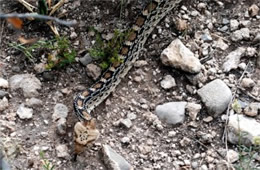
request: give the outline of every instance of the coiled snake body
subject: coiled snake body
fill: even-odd
[[[115,88],[120,82],[121,78],[125,76],[131,68],[133,64],[137,59],[141,50],[150,34],[158,23],[169,11],[178,6],[178,4],[183,0],[153,0],[142,12],[132,27],[132,29],[127,39],[122,46],[119,55],[124,61],[121,63],[116,63],[110,66],[108,70],[104,72],[100,79],[93,85],[88,89],[82,92],[77,95],[74,101],[74,106],[76,115],[81,122],[76,123],[74,127],[75,134],[74,138],[75,144],[75,152],[76,154],[80,153],[83,149],[83,147],[91,143],[98,138],[99,134],[98,130],[95,128],[95,124],[90,113],[93,109],[108,97],[108,96]]]

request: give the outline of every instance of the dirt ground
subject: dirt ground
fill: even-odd
[[[204,120],[210,116],[197,95],[189,93],[186,87],[190,84],[195,90],[200,88],[192,85],[187,78],[184,72],[164,66],[160,60],[160,54],[175,38],[180,37],[184,44],[193,42],[196,32],[205,30],[208,24],[214,20],[213,28],[209,32],[226,40],[229,45],[228,49],[224,51],[214,50],[212,64],[220,67],[228,54],[238,47],[242,46],[246,47],[253,46],[259,51],[259,44],[254,44],[250,41],[231,42],[230,38],[231,34],[230,30],[222,32],[218,30],[223,26],[223,19],[231,19],[244,20],[245,13],[252,4],[256,4],[260,7],[259,0],[246,1],[242,0],[231,1],[227,0],[206,0],[196,1],[186,1],[176,10],[170,12],[156,27],[145,46],[139,60],[145,60],[147,65],[140,67],[133,67],[109,98],[95,109],[93,114],[97,121],[97,126],[102,135],[95,144],[81,154],[75,163],[68,158],[58,158],[55,147],[64,143],[68,148],[69,155],[73,152],[73,127],[77,120],[73,108],[73,99],[82,87],[88,88],[94,81],[87,76],[85,67],[79,61],[60,69],[56,69],[43,73],[37,73],[34,69],[35,64],[41,61],[40,56],[36,63],[31,62],[20,52],[11,48],[8,44],[17,40],[17,34],[5,20],[0,20],[0,62],[5,66],[0,69],[0,76],[7,80],[13,75],[29,73],[34,75],[42,82],[42,87],[39,91],[38,99],[42,100],[42,105],[34,109],[34,114],[31,120],[22,120],[15,115],[20,104],[27,100],[20,90],[12,91],[7,88],[9,107],[0,114],[0,120],[6,124],[0,133],[0,142],[7,144],[9,148],[7,159],[13,170],[43,169],[39,152],[44,149],[45,157],[56,167],[53,169],[78,170],[107,169],[102,160],[101,146],[108,143],[115,151],[121,155],[136,169],[174,169],[174,162],[180,162],[182,168],[193,169],[189,165],[194,161],[198,162],[198,169],[206,165],[207,169],[212,169],[224,158],[216,152],[226,147],[222,139],[225,122],[220,116],[208,122]],[[131,1],[120,13],[121,6],[119,0],[109,1],[99,1],[70,0],[58,11],[64,13],[62,19],[79,21],[79,25],[73,28],[66,27],[61,25],[57,26],[60,34],[70,37],[74,31],[78,36],[69,39],[78,53],[77,59],[83,57],[89,47],[91,49],[94,38],[88,34],[88,28],[93,26],[100,29],[103,34],[113,33],[115,29],[122,29],[129,28],[138,14],[148,1]],[[196,126],[191,126],[191,119],[187,115],[184,123],[174,127],[163,123],[163,128],[159,131],[149,119],[149,113],[154,113],[156,105],[172,101],[185,101],[198,103],[203,106],[196,120]],[[50,40],[54,35],[46,24],[27,20],[21,33],[26,37],[39,37]],[[67,106],[69,110],[67,121],[68,126],[66,135],[61,136],[56,133],[56,127],[52,117],[54,107],[58,102]],[[0,1],[1,11],[5,13],[18,12],[26,12],[25,8],[16,1]],[[175,28],[175,22],[178,18],[182,18],[185,14],[189,16],[188,23],[188,30],[186,34],[179,34]],[[175,78],[177,86],[169,90],[165,90],[160,86],[160,82],[165,75],[170,75]],[[132,127],[128,129],[117,125],[118,120],[126,118],[130,114],[136,115]],[[249,30],[259,30],[260,19],[250,20]],[[201,12],[197,7],[200,2],[205,3],[209,14]],[[243,71],[236,70],[231,74],[235,75],[235,80],[239,79]],[[250,61],[256,63],[256,58],[241,59],[246,63]],[[120,141],[125,137],[130,138],[130,143],[124,143]],[[191,11],[198,11],[200,15],[191,17]],[[235,145],[228,144],[229,149],[237,150]],[[240,97],[252,101],[250,97],[241,95]],[[197,48],[192,52],[201,51],[202,47]],[[168,135],[175,131],[174,138]],[[206,61],[205,67],[211,66]],[[199,153],[198,159],[193,157]],[[230,74],[225,74],[227,80]],[[183,11],[183,6],[188,9]],[[251,64],[253,69],[256,64]],[[63,93],[64,88],[68,93]],[[211,137],[205,139],[207,135]],[[5,143],[7,139],[11,141]],[[136,80],[141,77],[140,81]]]

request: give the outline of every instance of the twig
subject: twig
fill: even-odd
[[[16,14],[18,13],[2,14],[0,12],[0,18],[15,18],[13,17],[20,18],[34,18],[42,20],[53,21],[57,22],[59,24],[69,26],[73,26],[77,24],[77,21],[73,20],[74,21],[66,21],[58,19],[59,18],[43,15],[42,15],[34,13]]]
[[[34,9],[36,9],[36,7],[23,0],[18,0],[19,2],[25,6],[25,9],[26,7],[28,11],[29,10],[31,12],[33,12]]]

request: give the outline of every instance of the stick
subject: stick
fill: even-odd
[[[70,21],[66,21],[58,19],[59,18],[43,15],[42,15],[34,13],[17,14],[17,13],[4,14],[0,13],[0,18],[16,18],[14,17],[19,18],[34,18],[42,20],[53,21],[57,22],[59,24],[69,26],[73,26],[77,24],[77,21],[74,20]]]

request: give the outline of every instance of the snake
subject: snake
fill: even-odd
[[[95,108],[107,98],[115,89],[120,82],[122,78],[124,78],[135,62],[139,58],[140,52],[143,48],[149,36],[154,29],[157,24],[163,19],[168,12],[178,7],[182,0],[152,0],[142,11],[132,26],[131,30],[125,41],[123,43],[119,52],[119,56],[122,62],[118,62],[111,64],[109,68],[102,74],[96,83],[95,83],[89,88],[77,94],[75,98],[73,103],[76,116],[80,120],[74,125],[75,139],[75,152],[77,153],[81,152],[83,146],[87,145],[95,140],[99,135],[99,131],[95,127],[93,120],[93,116],[90,112]]]

